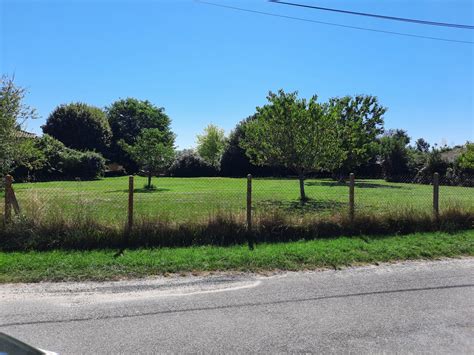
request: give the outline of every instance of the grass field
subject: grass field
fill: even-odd
[[[474,256],[474,229],[453,234],[441,233],[426,233],[401,236],[394,235],[382,237],[343,237],[332,239],[258,245],[252,252],[244,246],[219,247],[209,246],[196,247],[126,250],[123,256],[114,258],[115,250],[73,251],[24,252],[0,253],[0,283],[11,282],[26,282],[78,280],[109,280],[174,273],[210,271],[253,271],[276,270],[301,270],[325,267],[333,268],[364,263],[371,263],[415,259],[431,259],[445,257]]]
[[[157,188],[150,193],[144,189],[146,179],[142,177],[135,177],[135,213],[137,217],[149,217],[180,222],[201,220],[217,213],[228,213],[244,215],[246,200],[246,178],[154,178],[153,183]],[[123,224],[126,218],[128,195],[128,176],[89,181],[61,181],[34,183],[19,183],[14,185],[18,201],[25,214],[32,217],[48,215],[93,216],[95,220]],[[253,179],[253,205],[256,215],[277,209],[289,215],[328,215],[338,213],[346,213],[348,206],[348,186],[331,180],[317,179],[306,180],[306,192],[310,200],[302,206],[298,200],[299,192],[298,181],[293,179]],[[409,208],[422,211],[432,211],[432,186],[406,183],[388,183],[382,180],[357,180],[355,190],[356,212],[381,213]],[[462,187],[440,186],[440,209],[455,205],[464,209],[474,210],[474,188]]]

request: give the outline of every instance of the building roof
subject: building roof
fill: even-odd
[[[17,131],[16,136],[19,138],[36,138],[37,136],[36,134],[22,130],[18,130],[20,131]]]

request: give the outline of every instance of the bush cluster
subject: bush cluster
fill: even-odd
[[[90,151],[80,151],[69,148],[59,141],[48,135],[44,136],[31,141],[29,166],[24,161],[14,170],[13,175],[17,181],[28,181],[56,179],[63,178],[70,179],[79,178],[85,180],[95,179],[103,176],[105,171],[105,159],[98,153]],[[35,169],[30,169],[32,163]]]
[[[196,153],[190,150],[187,150],[180,153],[172,164],[169,170],[169,175],[177,177],[210,177],[218,175],[218,170],[214,166],[207,162]]]

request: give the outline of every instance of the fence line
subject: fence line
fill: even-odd
[[[221,206],[228,206],[232,212],[238,215],[240,210],[246,217],[245,222],[249,235],[252,230],[255,211],[266,211],[272,208],[279,208],[289,213],[298,212],[309,214],[328,213],[347,213],[351,221],[366,207],[377,211],[383,209],[380,199],[386,199],[387,204],[393,208],[395,199],[402,206],[407,204],[409,196],[424,200],[431,198],[427,185],[415,184],[387,183],[376,180],[356,180],[354,173],[350,173],[348,183],[323,180],[308,179],[306,187],[315,189],[320,195],[311,201],[296,203],[297,184],[291,185],[284,179],[254,179],[250,173],[247,177],[246,189],[241,182],[245,179],[229,179],[216,188],[208,188],[209,181],[215,184],[217,180],[210,178],[196,178],[187,180],[180,178],[167,178],[168,184],[176,182],[173,192],[167,193],[172,190],[166,184],[154,191],[147,191],[136,187],[137,177],[128,176],[128,189],[107,190],[107,179],[90,182],[76,181],[77,193],[71,188],[66,193],[61,189],[62,183],[72,187],[71,182],[53,182],[44,189],[44,183],[18,184],[18,192],[24,213],[28,214],[27,204],[50,199],[50,206],[58,208],[59,212],[64,213],[75,206],[86,209],[92,206],[94,211],[102,211],[104,218],[109,218],[113,211],[123,211],[120,218],[126,218],[126,231],[132,231],[136,212],[142,213],[146,210],[154,210],[154,216],[162,217],[162,213],[169,212],[173,221],[179,222],[178,214],[188,215],[192,218],[210,213]],[[13,186],[13,178],[9,174],[5,178],[4,223],[12,222],[12,209],[19,215],[20,210]],[[446,198],[442,201],[445,205],[448,198],[459,197],[463,203],[469,207],[469,201],[474,201],[474,188],[465,187],[461,194],[455,187],[449,186],[443,192]],[[438,173],[434,173],[432,180],[432,213],[438,218],[440,211],[440,179]],[[123,192],[128,193],[128,205],[119,201],[118,196],[127,196]],[[285,193],[291,186],[292,191],[291,200]],[[348,191],[340,190],[344,186],[348,186]],[[340,198],[348,192],[348,197]],[[345,212],[340,207],[349,208]],[[166,180],[156,178],[158,182]],[[423,200],[420,206],[425,206]]]

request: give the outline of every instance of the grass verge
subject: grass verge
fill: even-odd
[[[451,234],[442,232],[409,234],[404,236],[394,235],[379,237],[362,236],[358,237],[342,237],[331,239],[257,245],[256,249],[251,251],[244,246],[218,247],[214,246],[126,250],[124,256],[114,258],[115,250],[69,251],[25,252],[0,252],[0,283],[49,281],[110,280],[173,273],[216,271],[302,270],[328,267],[333,268],[358,264],[418,259],[431,259],[445,257],[474,256],[474,229]]]

